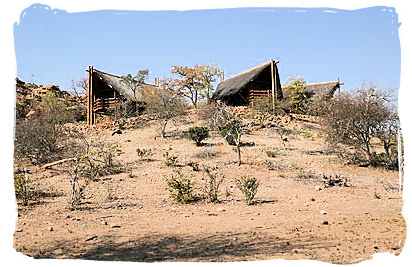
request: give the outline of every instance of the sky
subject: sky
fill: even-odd
[[[97,10],[85,12],[68,12],[63,9],[40,4],[34,4],[22,10],[19,21],[13,27],[17,72],[17,77],[26,82],[35,82],[43,85],[50,83],[58,85],[65,90],[70,90],[72,80],[78,80],[86,76],[86,68],[91,64],[97,69],[118,75],[135,74],[142,69],[150,69],[149,82],[153,83],[155,77],[170,77],[172,65],[191,66],[198,64],[215,64],[224,70],[225,79],[273,59],[279,62],[278,66],[282,85],[286,84],[290,77],[298,75],[309,83],[335,81],[339,78],[343,85],[343,90],[351,90],[373,83],[383,88],[398,89],[400,84],[401,53],[398,29],[400,25],[395,7],[379,6],[350,10],[327,8],[239,8],[175,11]]]

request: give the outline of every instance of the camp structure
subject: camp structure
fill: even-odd
[[[321,115],[323,111],[322,112],[322,108],[323,104],[332,99],[336,92],[339,92],[342,84],[338,79],[337,81],[318,83],[306,84],[306,89],[308,93],[309,98],[308,99],[308,106],[311,106],[310,111],[308,111],[308,114],[313,115]]]
[[[86,102],[87,110],[87,122],[89,126],[95,124],[97,114],[107,115],[113,113],[122,101],[128,100],[133,101],[143,101],[143,97],[142,94],[143,90],[156,88],[156,86],[151,84],[142,84],[142,90],[136,90],[135,92],[126,84],[122,82],[122,77],[97,70],[93,66],[89,66],[88,71],[87,104]]]
[[[336,81],[319,83],[315,83],[309,84],[306,85],[306,89],[308,92],[311,98],[315,98],[321,100],[329,100],[334,96],[335,92],[340,90],[340,86],[344,84],[338,80]]]
[[[213,97],[214,100],[220,100],[228,105],[237,106],[246,106],[253,105],[257,101],[267,97],[271,98],[274,105],[276,100],[281,100],[283,96],[277,65],[278,62],[271,60],[263,64],[245,72],[236,75],[220,82]]]

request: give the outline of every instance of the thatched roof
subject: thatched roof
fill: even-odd
[[[99,79],[105,83],[111,88],[119,93],[126,98],[133,101],[136,99],[132,90],[129,86],[122,82],[122,78],[123,77],[119,76],[94,69],[93,72]],[[139,99],[143,99],[142,92],[144,90],[137,90],[136,93],[136,98]],[[156,88],[153,84],[144,84],[142,85],[142,89],[147,88]]]
[[[319,83],[307,84],[306,87],[308,91],[311,95],[318,97],[316,98],[321,98],[325,100],[331,99],[336,91],[338,90],[343,83],[342,82],[341,84],[339,80],[337,81]]]
[[[261,82],[265,81],[267,82],[271,82],[271,60],[265,63],[247,71],[236,75],[230,78],[224,80],[220,82],[213,96],[213,99],[220,100],[224,101],[231,97],[235,97],[239,94],[242,94],[249,84],[254,81]],[[275,68],[277,84],[278,92],[278,97],[282,98],[282,93],[278,70],[276,64],[274,66]]]

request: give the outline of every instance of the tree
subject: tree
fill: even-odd
[[[376,162],[376,154],[372,145],[372,138],[376,137],[381,139],[383,143],[385,151],[389,154],[389,148],[393,143],[393,141],[399,128],[398,118],[390,108],[387,95],[385,92],[377,90],[375,86],[371,85],[368,89],[360,89],[354,93],[341,94],[329,103],[327,110],[323,118],[326,125],[328,140],[354,146],[358,150],[363,152],[366,156],[368,163],[374,165]]]
[[[241,153],[240,148],[242,131],[242,127],[241,123],[242,123],[240,119],[234,119],[229,122],[225,125],[221,127],[220,126],[219,132],[222,137],[231,145],[235,145],[237,149],[238,157],[238,164],[240,167],[241,163]]]
[[[213,82],[215,82],[217,78],[217,77],[221,77],[223,73],[223,71],[217,67],[218,66],[211,64],[213,65],[207,65],[195,66],[197,69],[200,76],[200,80],[204,87],[205,92],[202,92],[201,96],[206,98],[206,102],[209,103],[211,98],[214,91]]]
[[[195,107],[201,99],[206,98],[207,101],[209,101],[213,92],[213,87],[212,83],[215,82],[217,77],[223,72],[214,65],[196,65],[193,67],[173,66],[172,70],[172,74],[177,74],[179,78],[173,79],[176,84],[179,94],[190,99],[191,102]]]
[[[167,124],[171,119],[181,115],[185,115],[185,104],[181,96],[175,94],[172,90],[162,89],[158,89],[145,92],[144,97],[147,106],[146,109],[148,113],[158,119],[160,126],[158,131],[162,138],[164,138]],[[168,87],[168,84],[163,86]]]
[[[290,109],[293,113],[300,114],[304,114],[307,112],[308,106],[308,100],[310,96],[308,91],[307,91],[305,79],[295,76],[289,78],[289,83],[283,88],[284,90],[285,91],[289,93],[290,100],[289,103]]]
[[[128,86],[133,93],[135,110],[136,112],[139,108],[139,102],[141,102],[141,98],[139,101],[139,99],[143,94],[143,89],[142,85],[144,84],[147,79],[149,75],[149,70],[147,69],[143,69],[145,70],[139,70],[137,74],[133,76],[130,74],[121,77],[121,82]]]

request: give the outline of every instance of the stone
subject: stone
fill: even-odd
[[[227,210],[223,207],[219,207],[216,209],[216,211],[221,212],[223,212]]]
[[[320,186],[315,186],[315,191],[321,191],[322,189],[322,187]]]
[[[322,210],[321,209],[320,214],[326,215],[328,213],[324,210]]]

